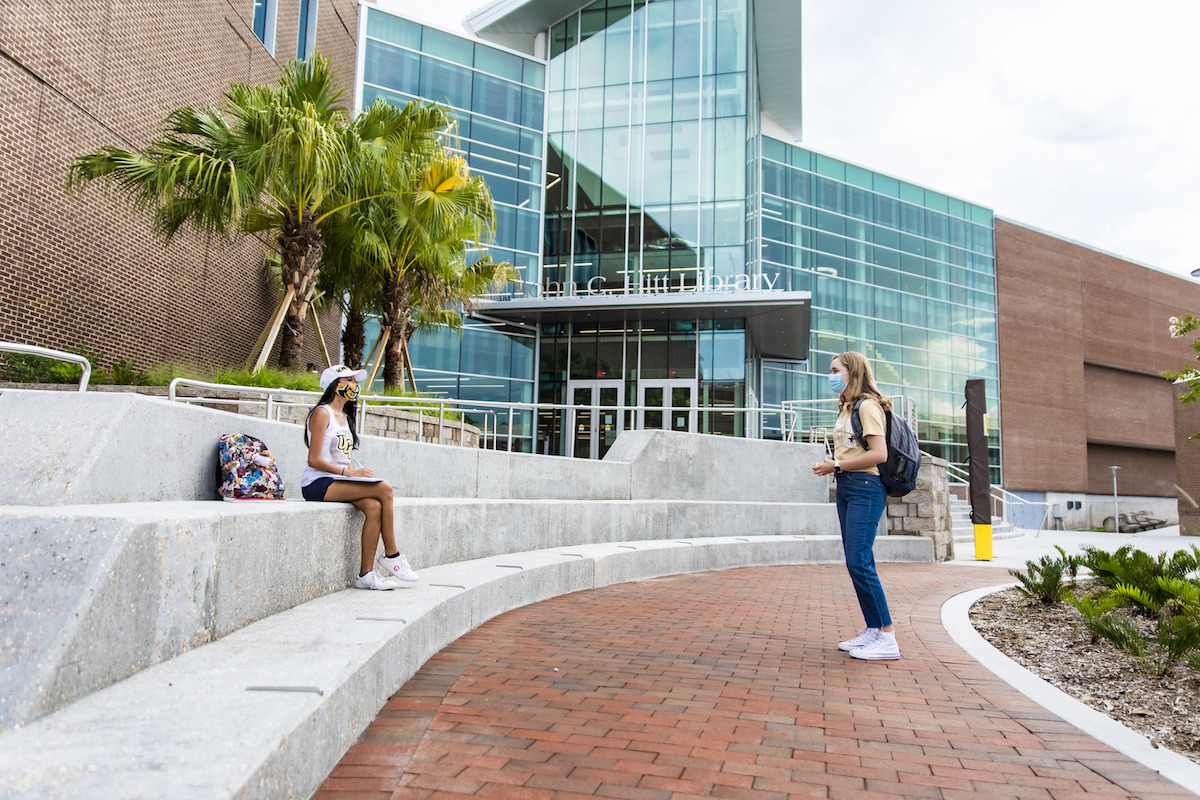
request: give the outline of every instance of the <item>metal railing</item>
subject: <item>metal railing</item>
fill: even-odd
[[[824,398],[812,400],[798,400],[782,401],[782,409],[793,425],[784,434],[785,441],[805,441],[811,443],[824,443],[828,449],[830,434],[838,415],[838,398]],[[904,395],[888,396],[893,404],[893,413],[905,420],[914,433],[918,431],[917,405],[913,399]]]
[[[1023,512],[1019,516],[1024,517],[1024,511],[1031,507],[1042,507],[1037,530],[1038,535],[1045,528],[1051,505],[1044,501],[1030,501],[995,485],[990,485],[989,492],[992,518],[999,517],[1003,522],[1016,526],[1017,511]],[[967,471],[954,464],[947,464],[947,482],[952,486],[969,487],[969,475]],[[965,496],[969,502],[969,488]]]
[[[0,342],[0,351],[40,356],[51,359],[79,364],[82,368],[78,391],[85,392],[89,383],[91,372],[91,364],[84,356],[37,346],[8,342]]]
[[[322,397],[322,392],[292,389],[256,387],[211,383],[185,378],[175,378],[169,383],[167,396],[170,401],[205,405],[264,406],[264,419],[282,422],[281,415],[285,409],[298,407],[307,408],[313,406]],[[464,415],[468,413],[481,417],[479,426],[481,439],[496,438],[497,414],[493,409],[475,408],[470,403],[436,398],[421,398],[378,395],[360,395],[359,427],[365,432],[372,404],[417,413],[421,420],[428,413],[431,417],[436,410],[438,442],[442,441],[448,412]],[[216,393],[215,395],[181,396],[178,391],[181,386]],[[458,444],[466,446],[464,429],[459,425]]]
[[[548,454],[574,456],[576,427],[581,415],[603,412],[616,414],[618,431],[645,428],[646,416],[661,414],[665,422],[673,412],[688,413],[688,429],[694,430],[702,414],[743,415],[742,430],[747,438],[762,438],[765,417],[780,416],[782,430],[790,429],[793,412],[774,407],[760,408],[716,406],[702,407],[535,403],[463,400],[448,398],[399,397],[382,395],[361,395],[360,426],[365,431],[368,409],[377,406],[413,411],[422,416],[436,414],[440,442],[448,413],[458,414],[480,428],[480,447],[513,451],[513,444],[520,439],[529,439],[531,450],[536,451],[534,425],[539,415],[556,414],[561,418],[551,421],[551,426],[562,438],[566,452]],[[302,390],[217,384],[177,377],[168,385],[168,400],[193,404],[243,406],[263,406],[265,418],[278,421],[284,408],[313,406],[322,393]],[[177,391],[183,386],[209,393],[185,397]],[[529,433],[518,433],[518,429],[527,429]],[[594,436],[603,432],[592,430]],[[461,435],[458,443],[465,444]]]

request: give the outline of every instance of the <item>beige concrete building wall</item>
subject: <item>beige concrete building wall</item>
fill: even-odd
[[[111,359],[130,358],[140,368],[159,362],[205,365],[239,365],[247,356],[282,292],[262,268],[265,242],[244,238],[230,244],[184,232],[165,250],[145,218],[100,184],[70,198],[64,190],[68,166],[74,157],[106,145],[138,150],[160,132],[162,119],[175,107],[217,105],[228,82],[274,82],[282,65],[297,54],[299,0],[279,0],[274,56],[257,40],[251,29],[254,0],[215,3],[175,0],[146,4],[99,0],[64,2],[36,1],[0,4],[0,141],[4,142],[4,159],[0,160],[0,339],[60,348],[86,347]],[[316,48],[330,57],[346,90],[346,107],[352,105],[358,6],[354,0],[320,0]],[[328,314],[323,328],[330,346],[336,346],[337,320]],[[311,331],[307,331],[306,360],[319,360]]]

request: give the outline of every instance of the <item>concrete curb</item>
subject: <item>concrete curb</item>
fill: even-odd
[[[1091,736],[1190,791],[1200,785],[1200,766],[1189,759],[1165,748],[1155,748],[1146,737],[1090,707],[1030,672],[988,643],[970,624],[969,610],[976,601],[990,594],[1010,588],[1017,584],[1011,583],[969,591],[952,597],[942,606],[941,619],[944,627],[954,641],[970,655],[1011,686],[1052,713]]]
[[[386,593],[349,590],[327,595],[270,617],[87,696],[53,714],[0,735],[0,784],[9,798],[308,798],[393,693],[430,657],[467,632],[500,613],[561,594],[664,575],[752,566],[841,562],[840,537],[784,535],[590,544],[495,556],[426,569],[418,587]],[[920,537],[880,537],[875,545],[879,561],[931,561],[932,544]]]

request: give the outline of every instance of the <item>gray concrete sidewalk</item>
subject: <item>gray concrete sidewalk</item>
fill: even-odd
[[[1194,545],[1200,546],[1200,537],[1181,536],[1179,526],[1175,525],[1143,532],[1127,534],[1110,532],[1027,530],[1015,537],[993,540],[993,561],[976,561],[974,543],[955,541],[956,557],[952,563],[976,566],[988,565],[1022,570],[1028,560],[1038,560],[1044,555],[1057,555],[1056,545],[1060,546],[1069,554],[1078,553],[1084,545],[1097,547],[1111,552],[1127,544],[1151,554],[1187,549]]]

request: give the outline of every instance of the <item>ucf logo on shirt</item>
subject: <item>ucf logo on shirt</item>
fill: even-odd
[[[350,435],[343,433],[338,433],[333,443],[333,448],[341,452],[349,458],[353,448],[353,441]]]

